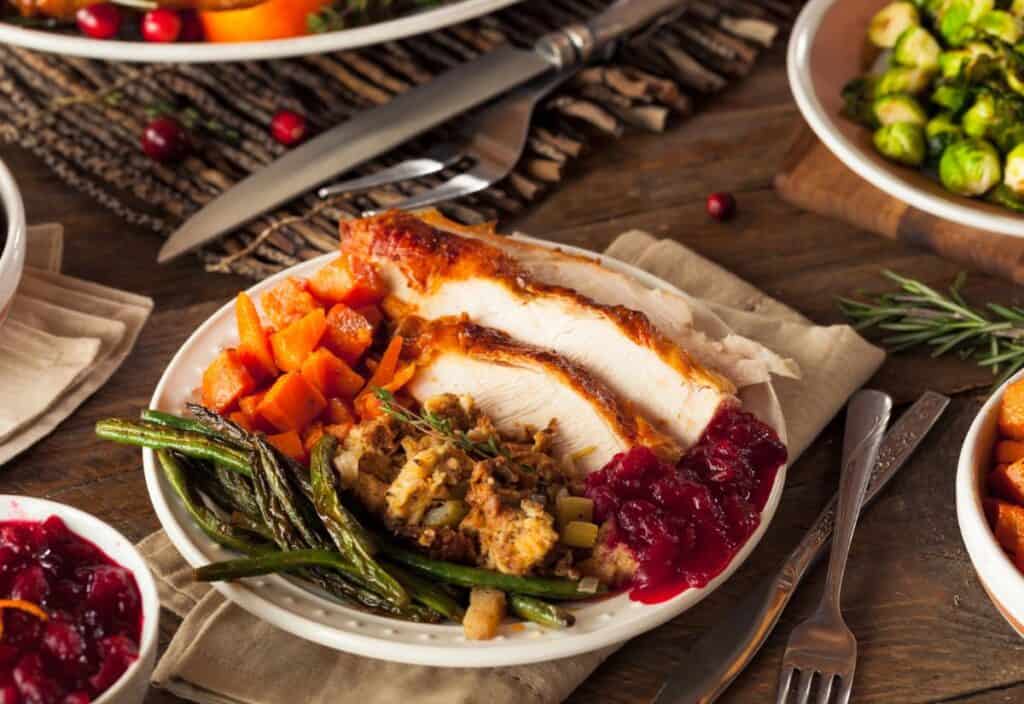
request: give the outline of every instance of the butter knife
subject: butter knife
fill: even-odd
[[[230,230],[440,124],[546,72],[575,66],[661,15],[681,6],[685,0],[619,0],[586,22],[572,24],[540,38],[530,50],[505,45],[479,56],[393,98],[389,102],[365,111],[300,146],[232,187],[202,208],[172,234],[159,253],[157,262],[164,263],[192,250]]]
[[[776,575],[767,578],[744,597],[730,612],[728,616],[699,638],[681,660],[685,665],[668,677],[651,704],[708,704],[715,701],[752,660],[774,628],[782,612],[810,567],[827,551],[835,521],[836,501],[834,496]],[[868,486],[865,503],[872,501],[912,454],[947,407],[950,399],[938,393],[927,392],[906,411],[885,436]]]

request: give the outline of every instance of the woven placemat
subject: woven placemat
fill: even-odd
[[[526,0],[499,13],[436,32],[359,50],[277,61],[206,65],[132,65],[50,55],[0,45],[0,139],[31,149],[62,179],[130,222],[166,236],[199,207],[243,177],[278,157],[284,149],[271,138],[267,126],[276,110],[287,107],[307,115],[313,129],[324,129],[504,42],[526,45],[543,33],[598,12],[609,4],[604,0]],[[514,172],[494,188],[443,206],[447,216],[468,224],[517,214],[559,183],[569,164],[588,148],[631,127],[655,131],[691,113],[700,97],[720,91],[752,70],[760,50],[789,26],[799,7],[798,0],[689,0],[681,11],[631,40],[608,64],[587,69],[543,105],[532,128],[528,150]],[[444,172],[413,184],[376,190],[352,199],[317,200],[312,194],[260,218],[200,252],[207,269],[260,278],[336,247],[336,222],[364,210],[385,206],[453,175]],[[153,114],[172,111],[194,127],[198,147],[178,166],[152,163],[139,149],[139,135]],[[368,173],[420,152],[440,135],[434,132],[350,173]]]

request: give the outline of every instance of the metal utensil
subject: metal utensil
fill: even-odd
[[[795,691],[797,704],[807,704],[813,687],[817,682],[818,704],[828,704],[833,690],[837,691],[836,704],[847,704],[851,694],[857,658],[857,642],[842,616],[840,594],[850,547],[872,470],[875,465],[883,434],[891,413],[892,401],[888,395],[878,391],[859,391],[849,403],[843,454],[843,468],[840,480],[838,507],[824,594],[814,614],[795,628],[791,634],[784,656],[777,698],[778,704],[785,704],[793,687],[794,676],[800,675]]]
[[[157,257],[161,264],[189,251],[227,231],[441,123],[546,72],[582,63],[615,41],[678,6],[681,0],[619,0],[587,22],[575,23],[539,39],[531,50],[504,46],[490,51],[345,122],[295,149],[239,183],[203,207],[169,238]]]
[[[387,206],[394,209],[413,210],[475,193],[486,188],[507,176],[518,162],[525,148],[534,111],[542,99],[579,71],[580,64],[567,69],[540,77],[522,86],[483,111],[473,119],[463,143],[445,143],[431,148],[425,157],[407,160],[368,176],[338,183],[318,190],[319,197],[324,198],[343,193],[354,193],[435,173],[465,161],[471,162],[469,169],[434,187]],[[365,211],[365,216],[375,211]]]
[[[776,574],[767,577],[730,609],[726,617],[700,637],[679,662],[686,663],[668,677],[657,694],[653,704],[712,704],[749,664],[773,630],[779,618],[809,569],[824,553],[829,543],[834,525],[837,497],[833,497]],[[867,492],[865,504],[871,502],[914,452],[948,406],[950,398],[928,391],[895,422],[883,441]]]

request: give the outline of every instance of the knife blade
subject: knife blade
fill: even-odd
[[[619,0],[587,22],[570,25],[538,39],[532,50],[504,46],[458,66],[425,83],[396,96],[391,101],[361,113],[346,122],[327,131],[236,184],[202,208],[174,232],[158,253],[158,263],[165,263],[352,168],[359,165],[444,122],[547,71],[580,63],[663,13],[678,7],[683,0]]]
[[[685,666],[668,677],[651,704],[709,704],[717,699],[752,660],[774,628],[782,612],[810,567],[826,552],[835,522],[836,498],[832,498],[777,574],[770,576],[749,592],[724,620],[700,637],[682,659]],[[912,454],[948,406],[950,399],[938,393],[926,392],[906,411],[885,436],[866,494],[865,505],[872,501]]]

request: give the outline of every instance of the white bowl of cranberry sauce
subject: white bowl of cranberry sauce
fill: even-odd
[[[77,509],[49,501],[22,496],[0,495],[0,617],[4,626],[0,644],[0,702],[56,704],[138,704],[144,698],[155,661],[160,606],[154,581],[143,559],[131,542],[107,524]]]

